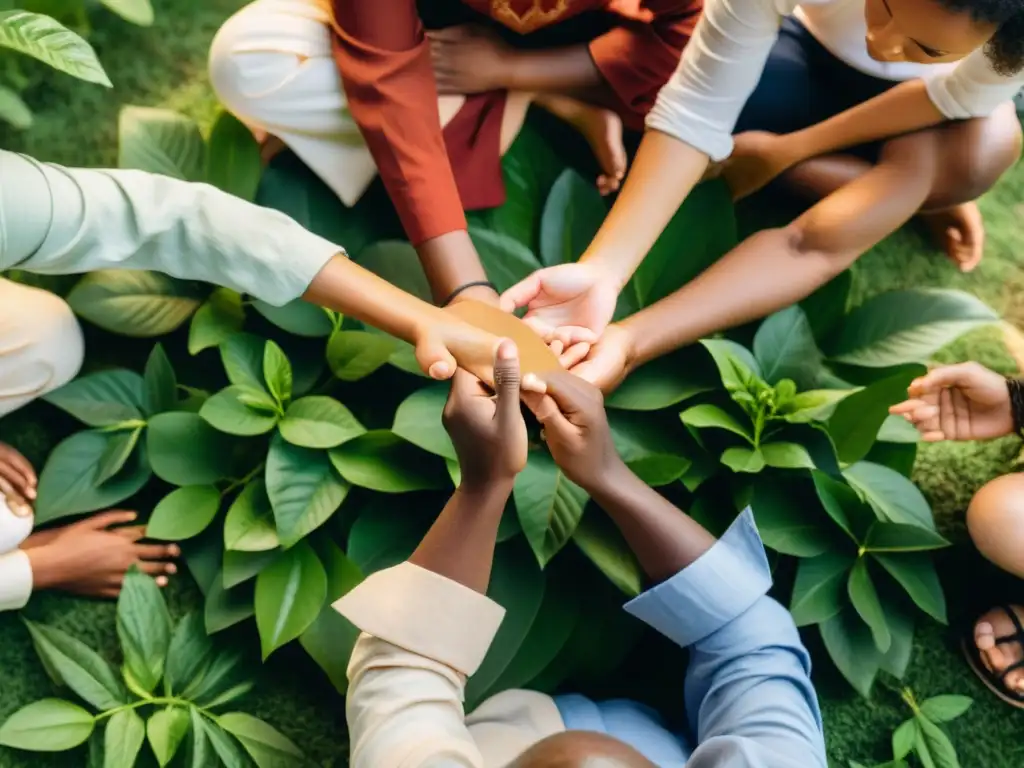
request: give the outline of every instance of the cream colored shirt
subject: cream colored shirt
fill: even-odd
[[[18,154],[0,150],[0,270],[17,269],[44,274],[74,274],[103,269],[149,270],[225,286],[278,306],[300,297],[332,256],[345,253],[341,247],[313,234],[283,214],[242,201],[209,185],[189,183],[140,171],[76,169],[41,163]],[[0,494],[0,611],[22,608],[32,592],[32,574],[27,555],[18,548],[32,530],[32,519],[15,517]]]

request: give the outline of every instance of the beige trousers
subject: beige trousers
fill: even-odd
[[[0,417],[5,415],[72,380],[80,369],[84,356],[84,343],[80,327],[69,306],[59,297],[51,293],[0,278]]]

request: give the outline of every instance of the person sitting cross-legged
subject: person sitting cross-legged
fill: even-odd
[[[547,394],[521,393],[543,427],[546,442],[561,470],[594,498],[618,526],[646,572],[650,588],[625,609],[691,653],[680,706],[685,706],[690,731],[684,735],[670,733],[652,710],[631,701],[594,702],[579,694],[555,697],[520,689],[498,693],[467,716],[462,705],[466,680],[479,667],[502,622],[504,609],[486,597],[499,523],[516,476],[527,464],[527,432],[520,406],[519,368],[515,346],[506,339],[499,345],[495,362],[496,398],[469,373],[457,370],[443,417],[459,459],[463,481],[408,561],[373,574],[334,605],[362,631],[350,658],[347,715],[353,768],[590,766],[608,768],[647,768],[651,766],[809,768],[827,766],[819,707],[809,675],[809,659],[788,611],[766,594],[772,583],[765,554],[750,511],[741,514],[720,541],[635,476],[616,453],[599,390],[563,370],[546,376]]]

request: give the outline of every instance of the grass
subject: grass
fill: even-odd
[[[154,29],[140,30],[98,10],[92,39],[116,87],[110,91],[55,77],[53,87],[30,101],[38,113],[35,128],[24,135],[0,131],[0,146],[69,165],[116,165],[117,112],[122,104],[160,106],[182,111],[208,127],[217,107],[205,76],[205,56],[210,40],[223,19],[242,4],[239,0],[156,0],[157,20]],[[946,692],[973,696],[978,703],[950,729],[965,768],[995,768],[1024,764],[1024,747],[1018,739],[1024,716],[999,702],[968,672],[958,650],[958,633],[971,618],[997,600],[1014,599],[1021,586],[990,568],[975,554],[963,530],[963,512],[973,492],[992,476],[1008,471],[1019,447],[1014,439],[985,444],[931,446],[921,449],[914,476],[932,503],[943,527],[957,543],[944,556],[940,566],[950,603],[951,629],[931,624],[921,628],[907,683],[922,698]],[[973,275],[960,276],[912,229],[898,233],[866,255],[855,268],[855,294],[858,300],[884,289],[924,286],[955,287],[972,292],[1024,328],[1024,301],[1016,299],[1024,285],[1024,165],[1017,166],[981,201],[990,234],[984,263]],[[343,703],[302,654],[284,650],[265,667],[263,684],[245,707],[279,726],[323,766],[347,764]],[[829,753],[838,767],[855,758],[866,764],[888,758],[888,733],[906,717],[897,693],[880,686],[871,702],[856,697],[819,654],[822,661],[815,673],[824,712]],[[0,720],[25,703],[53,692],[16,615],[0,616]],[[31,619],[55,624],[108,653],[116,652],[113,606],[49,594],[37,597],[25,612]],[[40,467],[66,425],[54,420],[54,410],[35,405],[0,422],[0,437],[19,447]],[[944,361],[975,359],[1007,373],[1017,369],[996,329],[970,334],[942,353]],[[117,346],[94,344],[92,359],[140,360],[148,345],[120,339]],[[0,768],[68,765],[66,759],[33,756],[0,749]],[[199,601],[184,577],[168,592],[174,614],[180,615]],[[238,642],[251,642],[253,633],[243,633]],[[807,637],[814,652],[816,638]]]

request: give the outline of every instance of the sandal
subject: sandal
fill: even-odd
[[[1024,709],[1024,693],[1007,688],[1006,677],[1013,671],[1024,668],[1024,657],[999,672],[990,670],[982,656],[982,650],[978,648],[975,636],[977,621],[962,640],[963,652],[971,669],[987,687],[1001,699],[1012,706]],[[996,645],[1008,645],[1016,642],[1024,651],[1024,625],[1016,612],[1008,605],[997,606],[1011,621],[1015,630],[1012,634],[996,637],[994,641]]]

